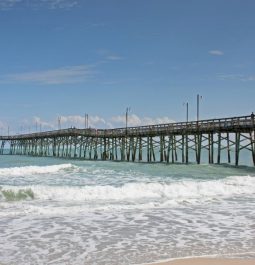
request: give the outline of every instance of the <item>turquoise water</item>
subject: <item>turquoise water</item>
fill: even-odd
[[[255,168],[246,166],[237,168],[225,165],[177,165],[91,161],[81,161],[50,158],[37,158],[17,156],[0,156],[0,262],[4,264],[83,264],[112,265],[139,264],[174,258],[205,255],[255,257]]]

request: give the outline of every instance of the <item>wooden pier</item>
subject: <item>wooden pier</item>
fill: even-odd
[[[100,160],[121,161],[144,162],[186,163],[193,162],[200,164],[202,160],[206,160],[211,164],[215,163],[219,164],[223,162],[239,165],[240,156],[243,150],[249,151],[253,165],[255,166],[255,123],[254,114],[246,116],[174,123],[134,127],[110,129],[81,129],[73,128],[36,133],[7,136],[0,136],[0,154],[56,157],[73,158],[89,160]]]

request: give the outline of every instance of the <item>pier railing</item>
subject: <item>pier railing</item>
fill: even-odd
[[[114,137],[137,136],[156,136],[172,134],[179,134],[186,133],[184,134],[199,132],[203,133],[212,132],[228,132],[242,130],[249,130],[254,128],[254,118],[253,114],[248,116],[243,116],[226,118],[214,119],[202,120],[198,121],[182,122],[162,124],[141,126],[133,127],[127,127],[111,129],[98,129],[92,128],[84,129],[70,128],[59,130],[48,131],[35,133],[14,135],[10,136],[0,136],[0,140],[24,139],[35,138],[70,136],[76,136],[81,135],[95,137]]]
[[[207,132],[216,131],[227,132],[231,130],[246,129],[244,128],[250,129],[254,127],[254,119],[250,116],[242,116],[240,117],[236,117],[204,120],[198,121],[184,122],[163,124],[142,126],[136,127],[121,128],[104,130],[100,130],[98,133],[105,135],[112,135],[117,136],[122,135],[122,136],[126,135],[131,136],[141,135],[143,136],[148,135],[157,136],[155,135],[178,134],[183,132],[186,133],[193,133],[197,131],[203,133]]]

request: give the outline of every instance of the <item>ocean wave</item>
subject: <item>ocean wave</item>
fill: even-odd
[[[18,167],[4,168],[0,168],[0,176],[23,176],[37,174],[41,174],[56,173],[59,171],[72,168],[72,167],[76,167],[69,163],[67,164],[54,165],[46,166],[28,166]]]
[[[3,189],[1,186],[0,188],[0,201],[17,201],[26,200],[30,200],[34,199],[34,193],[31,188],[25,189],[20,189],[16,190],[8,189]]]
[[[132,201],[132,203],[138,204],[142,201],[153,202],[159,201],[163,204],[168,201],[181,202],[190,202],[199,200],[216,199],[222,197],[229,197],[233,196],[255,194],[255,177],[247,176],[234,176],[223,179],[204,181],[190,180],[186,180],[169,183],[130,183],[117,187],[108,185],[102,186],[83,186],[79,187],[75,186],[43,186],[39,185],[20,187],[3,187],[17,193],[20,189],[24,190],[28,189],[32,191],[36,199],[44,200],[88,202],[93,203],[101,202],[106,203],[126,201]]]

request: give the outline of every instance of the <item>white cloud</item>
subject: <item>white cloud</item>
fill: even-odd
[[[142,124],[142,120],[136,115],[134,114],[130,114],[132,115],[128,115],[128,126],[138,126]],[[122,126],[126,125],[126,116],[124,115],[118,115],[120,116],[115,116],[110,119],[112,124],[116,124],[120,126]]]
[[[208,51],[209,54],[217,56],[221,56],[224,55],[224,52],[220,50],[212,50]]]
[[[143,121],[143,125],[150,124],[163,124],[172,123],[176,122],[172,119],[169,119],[171,118],[165,116],[165,117],[152,118],[146,117],[145,117]]]
[[[217,77],[218,79],[223,80],[238,80],[239,78],[239,81],[242,77],[242,75],[238,74],[218,74]]]
[[[23,128],[23,132],[35,132],[37,127],[37,133],[41,129],[42,131],[55,130],[59,128],[59,117],[60,119],[60,125],[62,129],[73,127],[79,128],[83,129],[85,125],[85,117],[80,115],[60,115],[55,118],[55,119],[47,121],[40,117],[36,116],[35,116],[31,119],[24,119],[21,124],[16,126],[16,128],[19,132],[21,127]],[[89,127],[94,128],[103,128],[107,127],[106,123],[104,119],[96,115],[97,116],[89,116]],[[1,121],[0,123],[0,130],[1,128]]]
[[[107,120],[101,117],[96,115],[97,116],[89,116],[89,127],[94,128],[111,128],[124,127],[126,124],[126,116],[124,115],[114,116]],[[170,123],[174,122],[173,120],[168,117],[159,117],[155,118],[145,117],[141,118],[135,114],[132,114],[128,116],[128,126],[133,126],[150,125],[157,124]],[[66,127],[74,126],[78,128],[84,128],[85,118],[84,116],[76,115],[71,115],[67,116],[60,116],[61,118],[61,123],[63,128]]]
[[[33,119],[33,125],[36,125],[39,131],[40,126],[42,130],[44,128],[50,129],[54,129],[55,128],[55,124],[53,124],[53,123],[42,120],[40,117],[35,116]]]
[[[54,69],[47,70],[43,71],[30,72],[11,74],[3,76],[0,76],[0,83],[13,83],[22,82],[42,84],[49,84],[53,85],[71,83],[76,83],[83,82],[91,78],[93,74],[92,67],[84,65],[80,65],[76,66],[73,66]]]
[[[47,6],[51,9],[69,9],[75,7],[78,3],[78,1],[72,0],[43,0]]]
[[[84,128],[85,124],[85,118],[84,116],[76,115],[71,115],[67,116],[60,116],[61,122],[62,127],[67,127],[74,126],[78,128]],[[106,123],[104,119],[96,115],[97,116],[89,116],[89,121],[88,119],[89,127],[93,128],[100,127],[104,127]]]
[[[255,75],[251,75],[239,74],[218,74],[217,77],[218,79],[223,80],[231,80],[240,81],[244,82],[255,81]]]
[[[78,5],[79,0],[33,0],[29,1],[25,0],[0,0],[0,10],[9,10],[13,8],[19,4],[23,7],[29,7],[36,8],[45,7],[51,9],[69,9],[74,7]]]
[[[7,10],[13,7],[18,3],[24,0],[0,0],[0,10]]]
[[[115,53],[112,52],[106,49],[98,49],[97,52],[100,56],[103,56],[105,60],[112,61],[116,61],[123,60],[123,57],[120,56]]]
[[[35,116],[31,119],[27,119],[23,120],[20,124],[16,125],[16,130],[13,126],[12,130],[21,133],[26,133],[33,132],[42,130],[43,131],[54,130],[58,129],[58,122],[60,117],[60,125],[62,129],[73,127],[83,129],[85,126],[85,117],[81,115],[58,115],[55,119],[47,121],[40,117]],[[89,118],[89,127],[92,128],[105,129],[125,127],[126,125],[126,116],[124,115],[114,116],[108,119],[103,118],[97,115],[90,115]],[[147,117],[142,117],[142,118],[135,114],[130,114],[128,117],[128,126],[131,127],[146,125],[170,123],[175,122],[168,117],[159,117],[155,118]],[[6,124],[0,121],[0,130],[7,130]]]
[[[255,81],[255,76],[246,76],[244,77],[243,77],[242,81]]]
[[[122,60],[123,58],[119,56],[115,55],[109,55],[105,58],[108,60],[115,61]]]
[[[158,124],[171,123],[175,121],[173,120],[168,117],[156,117],[158,118],[144,117],[140,118],[140,117],[134,114],[130,114],[132,115],[128,115],[128,126],[136,126],[149,125]],[[124,115],[120,116],[115,116],[110,119],[110,123],[115,127],[121,126],[122,127],[126,125],[126,116]]]
[[[4,122],[0,121],[0,129],[7,127],[6,126],[6,124]]]

